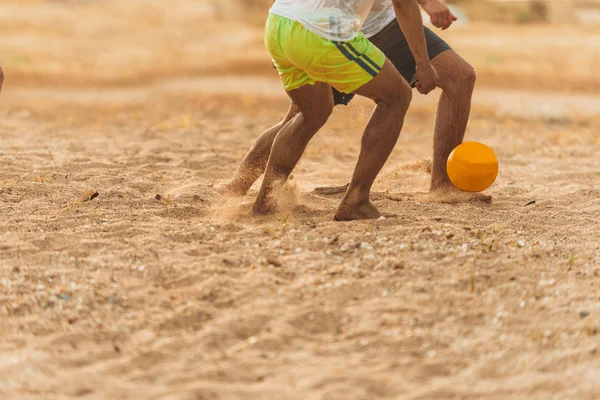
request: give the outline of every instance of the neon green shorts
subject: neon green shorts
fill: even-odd
[[[370,81],[378,74],[385,62],[385,55],[360,33],[356,38],[347,42],[335,42],[321,37],[309,31],[299,22],[274,14],[270,14],[266,24],[265,43],[281,78],[286,91],[297,89],[305,85],[313,85],[317,82],[323,82],[329,84],[342,93],[351,93]]]

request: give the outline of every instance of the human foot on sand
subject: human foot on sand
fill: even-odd
[[[257,216],[274,214],[277,210],[277,204],[272,196],[261,196],[259,193],[259,196],[255,202],[252,209],[252,213]]]
[[[379,219],[382,215],[376,207],[376,206],[369,201],[365,203],[359,204],[352,204],[344,200],[339,206],[334,218],[337,221],[349,221],[353,220],[374,219]]]
[[[491,203],[493,199],[491,195],[463,191],[453,186],[441,186],[443,187],[432,188],[427,196],[428,201],[440,203],[447,203],[451,204],[469,202],[478,202]]]
[[[236,184],[235,182],[231,181],[217,189],[220,194],[229,197],[242,197],[246,195],[247,191],[244,187],[241,186]]]

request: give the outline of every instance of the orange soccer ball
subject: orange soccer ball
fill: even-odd
[[[498,160],[493,150],[488,146],[484,144],[476,142],[465,142],[455,148],[451,153],[447,161],[447,173],[452,183],[458,188],[464,191],[473,192],[480,192],[490,187],[494,182],[498,174]]]

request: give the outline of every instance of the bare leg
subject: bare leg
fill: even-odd
[[[451,184],[446,171],[446,162],[452,150],[463,142],[471,108],[471,103],[476,77],[473,67],[460,57],[456,52],[450,50],[442,53],[433,59],[432,63],[436,69],[439,78],[438,85],[443,90],[438,105],[434,129],[434,141],[431,188],[431,192],[442,195],[446,193],[453,196],[457,192],[462,192]],[[474,200],[491,201],[491,196],[480,194],[469,194],[467,200]]]
[[[391,153],[398,139],[404,119],[412,98],[411,89],[388,59],[377,77],[356,91],[361,95],[373,99],[377,105],[366,128],[362,138],[360,155],[349,187],[337,211],[335,218],[338,220],[375,219],[381,216],[378,210],[370,201],[370,191],[375,179]]]
[[[330,86],[323,83],[318,83],[313,86],[307,85],[287,93],[298,107],[299,112],[281,129],[274,140],[261,188],[253,208],[254,214],[266,214],[273,213],[276,209],[276,204],[273,195],[274,190],[280,185],[284,183],[302,155],[309,141],[326,122],[333,109],[333,99]]]
[[[232,196],[244,196],[257,179],[264,173],[266,167],[273,142],[280,131],[293,117],[299,113],[298,107],[291,103],[286,116],[282,121],[262,133],[245,156],[231,181],[221,189],[221,193]]]
[[[1,92],[3,84],[4,78],[4,73],[1,67],[0,68],[0,92]]]

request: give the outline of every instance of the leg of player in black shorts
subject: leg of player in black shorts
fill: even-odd
[[[424,28],[430,57],[439,77],[438,85],[443,91],[438,104],[434,132],[434,153],[432,169],[431,192],[457,191],[451,184],[446,172],[446,160],[453,148],[462,143],[470,113],[471,101],[476,76],[473,67],[463,59],[446,43],[428,28]],[[281,122],[265,131],[257,140],[244,158],[231,181],[221,191],[226,194],[241,196],[245,195],[252,185],[263,173],[268,160],[271,146],[278,132],[298,111],[292,103],[286,116]],[[416,63],[401,29],[396,21],[392,21],[386,28],[370,39],[392,62],[404,78],[411,83],[416,70]],[[347,105],[355,95],[340,93],[334,90],[335,105],[343,104]],[[492,199],[488,196],[476,194],[477,199],[487,201]]]

